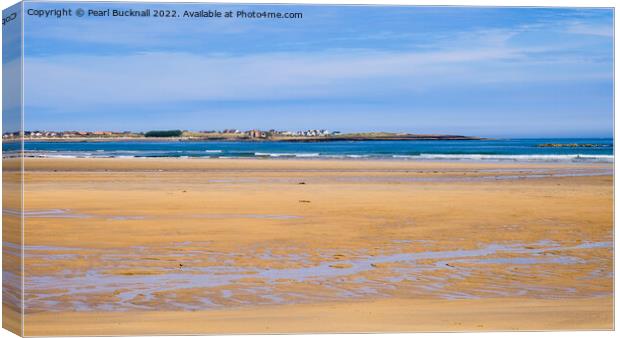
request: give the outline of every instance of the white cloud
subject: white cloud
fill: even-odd
[[[25,59],[26,105],[58,109],[76,108],[95,105],[135,103],[150,104],[188,100],[268,100],[351,97],[357,95],[378,95],[378,91],[393,92],[422,91],[440,86],[465,85],[484,83],[507,83],[517,81],[550,81],[604,77],[610,76],[606,72],[594,71],[582,61],[562,59],[540,61],[528,57],[528,53],[545,51],[517,49],[501,46],[427,52],[336,51],[315,53],[270,53],[241,56],[206,56],[184,53],[149,53],[115,56],[86,56],[66,55],[50,57],[33,57]],[[563,64],[575,66],[572,72],[543,71]]]
[[[578,21],[567,23],[566,28],[566,32],[573,34],[591,35],[595,36],[608,37],[613,37],[613,26],[604,24],[590,24]]]
[[[2,78],[5,85],[2,87],[3,105],[3,109],[13,109],[18,108],[21,104],[21,63],[22,59],[18,58],[4,63],[2,64],[3,70]]]

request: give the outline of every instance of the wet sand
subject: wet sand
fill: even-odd
[[[612,180],[610,164],[550,164],[378,161],[173,159],[27,159],[25,176],[26,244],[26,335],[95,335],[99,334],[424,331],[588,329],[612,329],[613,244],[612,225]]]

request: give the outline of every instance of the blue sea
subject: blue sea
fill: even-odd
[[[440,141],[338,141],[309,143],[291,142],[246,142],[212,141],[189,142],[177,141],[130,141],[108,142],[49,142],[25,141],[26,157],[91,157],[95,158],[122,157],[231,158],[323,158],[427,160],[515,161],[592,162],[613,162],[613,138],[577,139],[539,138],[541,139],[511,139]],[[574,147],[548,148],[536,146],[545,143],[558,143],[595,144],[599,147]],[[5,152],[9,146],[4,144]]]

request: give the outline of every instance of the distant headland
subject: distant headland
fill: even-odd
[[[153,141],[162,140],[188,142],[195,141],[237,141],[260,142],[318,142],[341,141],[380,141],[429,140],[481,140],[485,138],[470,136],[435,134],[420,134],[385,132],[364,132],[344,133],[322,129],[318,130],[314,129],[301,131],[262,130],[256,129],[243,131],[236,129],[194,131],[184,130],[155,130],[146,132],[116,131],[26,131],[22,135],[25,141],[76,142],[134,141]],[[19,133],[3,133],[3,140],[9,141],[19,139]]]

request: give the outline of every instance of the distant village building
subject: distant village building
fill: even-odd
[[[264,138],[266,137],[266,133],[262,131],[255,129],[256,130],[252,130],[248,131],[248,136],[250,136],[252,138]]]
[[[313,130],[299,131],[293,133],[291,132],[290,131],[291,135],[298,136],[313,137],[324,136],[328,136],[333,134],[328,130],[322,129],[321,130],[311,129]]]
[[[339,135],[342,134],[338,131],[331,132],[325,129],[311,129],[303,131],[286,131],[271,129],[267,131],[256,129],[245,131],[241,131],[238,129],[225,129],[221,131],[199,131],[199,133],[216,133],[233,134],[241,136],[246,136],[255,139],[268,139],[274,137],[326,137],[332,135]],[[30,139],[37,138],[66,138],[109,137],[137,137],[144,136],[144,133],[139,133],[128,131],[119,132],[111,131],[47,131],[35,130],[33,131],[23,131],[23,136]],[[19,133],[3,133],[3,139],[15,138],[19,137]]]

